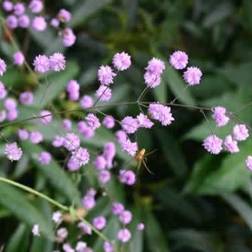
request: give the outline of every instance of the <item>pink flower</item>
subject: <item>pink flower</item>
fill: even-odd
[[[46,125],[50,123],[52,121],[53,117],[51,112],[47,110],[44,110],[40,112],[40,118],[41,116],[40,120],[42,124]]]
[[[67,133],[65,138],[64,139],[64,146],[67,150],[72,151],[77,150],[80,146],[80,140],[79,136],[73,133]]]
[[[70,47],[76,42],[76,38],[75,34],[74,34],[72,29],[68,28],[65,28],[62,33],[63,46],[64,45],[66,47]]]
[[[32,13],[38,13],[42,11],[43,9],[43,2],[40,0],[32,0],[29,5],[29,9],[30,8]]]
[[[121,223],[125,225],[129,224],[132,220],[133,217],[131,212],[127,210],[122,211],[119,215],[119,219]]]
[[[41,164],[44,165],[49,165],[52,159],[52,157],[50,153],[45,151],[42,151],[39,155],[38,159]]]
[[[75,80],[70,80],[67,85],[66,90],[68,94],[69,99],[72,101],[77,101],[79,98],[79,92],[80,88],[79,83]]]
[[[102,85],[97,89],[96,93],[96,97],[101,101],[109,101],[112,97],[112,92],[110,88],[104,85]]]
[[[245,162],[246,162],[246,166],[251,172],[252,170],[252,156],[248,156]]]
[[[57,17],[62,23],[66,23],[70,21],[72,16],[70,12],[64,9],[61,9],[58,14]]]
[[[7,93],[7,91],[5,86],[0,80],[0,100],[4,99],[6,97]]]
[[[6,19],[6,25],[9,27],[7,28],[14,29],[18,27],[18,21],[17,17],[13,15],[9,15]]]
[[[19,100],[21,104],[27,105],[31,105],[33,102],[33,93],[29,91],[24,91],[26,92],[21,93],[19,97]]]
[[[35,17],[32,21],[32,28],[37,31],[41,32],[45,30],[47,28],[47,24],[44,17],[40,16]]]
[[[217,126],[220,127],[224,126],[228,123],[230,119],[229,118],[226,114],[227,113],[226,108],[219,106],[212,108],[213,113],[212,116],[215,121]]]
[[[113,64],[115,68],[119,71],[123,71],[127,69],[131,66],[131,56],[128,54],[124,52],[120,52],[122,53],[116,53],[113,58]]]
[[[92,97],[88,95],[84,95],[81,99],[80,102],[80,106],[84,109],[85,109],[89,108],[93,106],[93,101]]]
[[[92,114],[94,113],[89,113],[85,118],[86,121],[88,126],[92,129],[95,130],[101,126],[100,122],[96,115]]]
[[[169,61],[172,66],[173,67],[178,70],[184,69],[187,66],[188,62],[188,56],[185,52],[181,51],[175,51],[170,57]]]
[[[98,79],[101,85],[106,85],[106,86],[111,84],[113,83],[113,79],[116,75],[113,71],[111,67],[106,65],[107,66],[103,66],[102,64],[98,70]]]
[[[218,137],[215,135],[212,135],[208,136],[205,140],[204,138],[203,145],[203,146],[209,153],[214,154],[219,154],[221,152],[222,148],[222,146],[223,140]]]
[[[5,144],[5,148],[4,153],[10,161],[17,161],[21,159],[23,153],[21,148],[19,147],[18,146],[16,142],[11,143]]]
[[[32,232],[34,236],[40,236],[40,229],[38,224],[34,224],[36,225],[33,225]]]
[[[129,154],[131,156],[135,156],[136,153],[138,149],[138,146],[136,142],[131,142],[130,139],[127,139],[127,140],[121,143],[120,143],[123,150]]]
[[[25,15],[22,15],[18,17],[18,26],[22,28],[28,28],[30,24],[30,20],[29,16]]]
[[[241,141],[246,140],[249,136],[249,132],[245,124],[238,124],[233,127],[233,136],[234,140]]]
[[[231,135],[227,135],[229,136],[226,136],[223,142],[224,149],[229,152],[231,153],[235,153],[239,152],[239,149],[237,141],[234,140]]]
[[[201,78],[203,74],[202,74],[201,70],[197,67],[188,67],[184,73],[183,78],[184,76],[184,79],[189,86],[199,85],[200,83]]]
[[[4,60],[0,58],[0,77],[1,75],[2,77],[5,72],[7,67],[6,68],[6,64]]]
[[[163,61],[159,59],[155,58],[153,58],[148,62],[148,66],[146,67],[146,71],[144,75],[144,79],[147,86],[147,87],[154,88],[160,84],[161,79],[161,75],[165,69],[165,65]]]
[[[131,234],[129,230],[126,228],[122,228],[124,229],[120,229],[117,234],[117,239],[124,243],[128,242],[131,238]]]
[[[126,133],[131,134],[135,133],[139,127],[138,120],[130,116],[126,116],[121,122],[121,125],[123,129]]]
[[[21,51],[17,51],[19,52],[14,53],[13,57],[13,61],[15,65],[23,65],[23,64],[25,60],[23,53]]]
[[[97,216],[99,217],[95,217],[92,222],[93,226],[95,226],[96,229],[100,230],[104,229],[106,225],[106,221],[105,217],[101,216]]]
[[[164,126],[170,125],[174,119],[171,112],[171,108],[163,105],[161,104],[155,103],[153,103],[149,105],[148,112],[151,118],[158,121]]]
[[[122,170],[121,169],[119,178],[121,182],[121,183],[132,186],[133,185],[135,184],[136,180],[136,176],[134,172],[130,170]]]
[[[111,129],[115,126],[115,118],[114,120],[113,116],[108,115],[106,116],[105,116],[102,122],[102,123],[106,128]]]
[[[152,128],[152,127],[154,124],[147,116],[142,113],[140,113],[137,117],[139,127],[146,128]]]
[[[65,69],[66,60],[65,59],[64,55],[61,53],[53,53],[55,54],[51,55],[49,59],[50,69],[54,71],[58,72]]]
[[[35,71],[39,73],[45,73],[49,71],[50,69],[50,65],[48,57],[45,55],[38,55],[37,57],[36,55],[34,62],[33,61],[34,69]]]

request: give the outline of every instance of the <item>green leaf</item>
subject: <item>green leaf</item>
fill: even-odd
[[[28,252],[29,238],[31,230],[29,230],[25,224],[20,224],[15,231],[11,237],[6,247],[6,252]]]
[[[76,187],[71,180],[62,167],[59,166],[57,162],[53,159],[49,165],[41,165],[37,158],[39,153],[45,150],[42,147],[38,145],[34,145],[28,142],[23,142],[22,145],[25,152],[30,155],[31,160],[33,161],[36,167],[43,176],[46,177],[50,184],[62,194],[66,196],[68,200],[72,203],[73,201],[78,204],[79,204],[80,200],[80,196],[78,191]]]
[[[161,252],[166,252],[170,251],[165,237],[163,232],[158,222],[154,216],[148,209],[144,215],[144,222],[146,227],[145,228],[146,235],[148,247],[150,251]]]
[[[246,223],[250,229],[251,231],[252,229],[252,209],[250,205],[240,197],[238,195],[234,194],[222,194],[222,198],[231,206],[236,210]]]
[[[26,223],[31,227],[35,224],[38,224],[40,228],[42,234],[49,238],[53,238],[53,232],[48,221],[39,210],[34,207],[27,199],[24,195],[23,193],[9,185],[2,183],[0,183],[0,204],[2,205],[10,211],[18,218],[22,221]]]
[[[187,186],[187,190],[195,192],[201,194],[218,194],[223,193],[232,192],[240,188],[245,185],[249,181],[250,177],[250,172],[246,169],[245,164],[245,160],[248,155],[251,154],[251,140],[241,144],[239,153],[228,155],[224,158],[220,165],[215,166],[211,165],[213,164],[209,159],[202,162],[197,166],[195,168]]]
[[[84,2],[80,2],[72,11],[73,17],[70,23],[73,27],[78,25],[82,23],[93,14],[95,13],[112,1],[110,0],[87,0]]]
[[[173,93],[178,99],[180,101],[185,104],[194,105],[195,105],[195,101],[190,92],[187,85],[185,83],[179,75],[173,68],[168,65],[167,64],[166,69],[163,75],[163,79],[167,84],[170,88]]]
[[[33,106],[41,109],[47,105],[63,91],[67,84],[67,82],[75,77],[79,70],[78,65],[74,62],[69,62],[67,65],[65,70],[61,73],[57,73],[57,72],[48,76],[47,81],[46,80],[40,84],[34,94],[34,102]]]

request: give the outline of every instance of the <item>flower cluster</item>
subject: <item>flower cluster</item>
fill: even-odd
[[[21,2],[16,2],[9,0],[4,0],[2,4],[2,8],[7,15],[6,20],[6,24],[8,28],[13,30],[19,28],[23,29],[27,29],[31,27],[35,32],[42,32],[46,30],[50,26],[56,30],[57,30],[62,42],[65,47],[69,47],[73,45],[76,41],[76,37],[72,29],[65,25],[71,21],[72,16],[70,12],[64,9],[60,9],[58,13],[53,17],[48,20],[48,16],[43,16],[44,4],[42,0],[32,0],[27,4],[25,1]]]

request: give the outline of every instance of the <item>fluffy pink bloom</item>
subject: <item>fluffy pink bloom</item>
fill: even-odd
[[[71,47],[76,41],[76,37],[72,29],[68,28],[65,28],[62,33],[63,46],[64,45],[66,47]]]
[[[19,52],[14,53],[13,58],[13,63],[16,65],[23,65],[23,64],[25,60],[23,53],[21,51],[17,51]]]
[[[106,116],[105,116],[102,122],[102,123],[106,128],[111,129],[115,126],[115,118],[114,120],[113,116],[108,115]]]
[[[122,211],[119,215],[119,219],[121,223],[125,225],[129,224],[132,220],[133,217],[131,212],[127,210]]]
[[[17,17],[13,15],[9,15],[6,19],[6,25],[9,27],[7,28],[14,29],[18,27],[18,21]]]
[[[41,133],[38,131],[32,131],[31,133],[30,131],[29,140],[32,142],[30,143],[37,144],[43,141],[43,137],[42,133]]]
[[[7,0],[3,1],[3,2],[2,6],[5,11],[8,12],[12,11],[13,9],[13,3],[11,2],[12,1]]]
[[[70,131],[72,128],[72,121],[69,119],[64,119],[62,123],[63,128],[67,131]]]
[[[4,102],[4,107],[8,110],[12,110],[16,109],[17,105],[17,103],[15,99],[13,98],[7,98]]]
[[[101,216],[97,216],[99,217],[95,217],[92,222],[93,226],[99,230],[100,230],[104,229],[106,225],[106,221],[105,217]]]
[[[67,85],[66,90],[68,94],[69,99],[72,101],[77,101],[79,98],[79,92],[80,88],[79,83],[75,80],[70,80]]]
[[[42,124],[46,125],[50,123],[52,121],[53,117],[51,112],[47,110],[44,110],[40,112],[40,118],[41,116],[40,120]]]
[[[7,120],[9,121],[13,121],[17,119],[18,115],[18,110],[16,109],[11,110],[7,111]]]
[[[188,56],[185,52],[181,51],[176,51],[170,55],[170,57],[169,61],[172,66],[173,67],[178,70],[184,69],[187,66],[188,62]]]
[[[245,162],[246,163],[246,167],[251,171],[252,171],[252,156],[248,156]]]
[[[155,58],[152,58],[148,63],[147,68],[146,66],[146,71],[144,75],[144,79],[147,86],[147,87],[154,88],[160,84],[161,79],[161,75],[165,69],[165,65],[163,61],[159,59]]]
[[[130,170],[121,170],[120,173],[119,178],[121,183],[128,185],[130,185],[130,186],[135,184],[136,180],[136,176],[134,172]]]
[[[245,124],[238,124],[233,127],[233,135],[232,133],[234,140],[241,141],[246,140],[249,136],[249,132]]]
[[[145,226],[144,223],[139,223],[137,226],[137,230],[140,231],[144,230]]]
[[[115,252],[114,248],[112,244],[113,243],[111,243],[107,241],[105,241],[103,245],[104,252]]]
[[[49,165],[52,159],[52,157],[50,153],[45,151],[41,151],[43,152],[39,153],[39,157],[38,158],[39,162],[43,165]]]
[[[88,126],[92,129],[95,130],[101,126],[100,122],[96,115],[92,113],[89,113],[85,118],[86,121]]]
[[[72,151],[77,150],[80,146],[80,140],[79,136],[73,133],[67,133],[64,139],[64,146],[67,150]]]
[[[136,153],[138,149],[138,146],[136,142],[131,142],[130,139],[128,139],[125,141],[120,143],[123,150],[129,154],[131,156],[135,156]]]
[[[213,113],[212,116],[215,121],[217,126],[220,127],[224,126],[228,123],[230,119],[229,118],[226,114],[227,113],[226,108],[219,106],[212,108]]]
[[[65,69],[66,60],[65,59],[64,55],[61,53],[54,53],[54,54],[50,56],[49,61],[50,69],[54,71],[58,72]]]
[[[163,126],[166,126],[171,124],[174,119],[171,112],[171,108],[167,106],[161,104],[155,103],[153,103],[149,105],[148,109],[148,113],[152,119],[159,121]]]
[[[21,104],[27,105],[31,105],[33,102],[33,93],[29,91],[24,91],[26,92],[22,92],[19,97],[19,100]]]
[[[100,87],[98,88],[96,92],[96,96],[99,100],[104,101],[109,101],[112,97],[112,92],[110,88],[104,85],[100,85]]]
[[[98,179],[101,184],[105,184],[109,182],[111,178],[111,175],[109,171],[107,170],[102,170],[100,171],[99,171],[98,175]]]
[[[188,67],[184,73],[183,75],[184,79],[189,86],[192,86],[200,84],[201,79],[202,75],[203,75],[201,70],[197,67]]]
[[[29,132],[27,130],[23,129],[19,129],[18,131],[18,135],[20,140],[28,140],[29,138]]]
[[[113,83],[113,79],[116,75],[113,71],[111,67],[106,65],[107,66],[103,66],[102,64],[98,70],[98,79],[101,85],[105,85],[107,86]]]
[[[128,242],[131,238],[131,234],[129,230],[126,228],[122,228],[124,229],[120,229],[117,234],[117,239],[124,243]]]
[[[77,126],[78,130],[84,137],[85,138],[89,139],[93,137],[95,133],[95,131],[89,127],[85,121],[82,121],[78,122]]]
[[[7,157],[9,160],[13,161],[17,161],[21,159],[23,153],[21,148],[19,147],[18,146],[16,142],[11,143],[5,144],[5,148],[4,153]]]
[[[67,238],[68,234],[68,232],[66,228],[61,228],[57,230],[56,234],[56,238],[58,242],[62,242]]]
[[[30,24],[30,19],[28,15],[22,15],[18,17],[18,26],[21,28],[28,28]]]
[[[39,73],[45,73],[49,71],[50,70],[50,66],[49,59],[46,55],[40,55],[36,56],[33,63],[34,67],[34,70]]]
[[[130,116],[126,116],[121,122],[121,125],[123,129],[126,133],[131,134],[135,133],[139,127],[138,120]]]
[[[231,153],[235,153],[239,152],[239,149],[237,141],[234,140],[231,135],[227,135],[229,136],[226,136],[223,142],[224,149],[229,152]]]
[[[3,84],[0,80],[0,100],[4,99],[6,97],[7,93],[6,86],[5,88],[4,82]]]
[[[84,95],[81,99],[80,102],[80,106],[84,109],[85,109],[89,108],[93,106],[93,101],[92,97],[88,95]]]
[[[78,149],[72,152],[72,154],[71,158],[77,161],[78,162],[80,167],[86,165],[89,161],[90,156],[88,150],[86,148],[80,147]]]
[[[36,225],[33,225],[32,230],[32,234],[35,236],[40,236],[40,229],[38,224],[34,224]]]
[[[115,68],[119,71],[123,71],[127,69],[131,66],[131,56],[128,54],[124,52],[120,52],[122,53],[116,53],[113,58],[113,64]]]
[[[13,8],[14,13],[16,16],[20,16],[20,15],[24,14],[25,10],[25,7],[23,3],[18,3],[14,5],[14,10]]]
[[[124,205],[122,203],[118,202],[114,202],[112,205],[112,213],[115,215],[120,215],[120,212],[121,214],[124,210]]]
[[[137,117],[137,119],[139,127],[146,128],[151,128],[154,124],[147,116],[142,113],[140,113]]]
[[[4,60],[0,58],[0,77],[1,75],[2,77],[5,72],[7,67],[6,68],[6,64]]]
[[[52,143],[53,146],[55,147],[59,147],[63,146],[64,142],[64,137],[58,136],[56,135],[53,140]]]
[[[40,0],[32,0],[29,5],[29,7],[32,13],[38,13],[42,11],[43,9],[43,2]]]
[[[71,13],[68,11],[64,9],[61,9],[58,14],[57,17],[62,23],[66,23],[70,21],[72,17]]]
[[[97,170],[104,170],[106,168],[107,162],[103,155],[98,155],[100,156],[97,156],[94,162],[94,165]]]
[[[218,137],[215,135],[212,135],[208,136],[205,140],[204,138],[203,145],[203,146],[209,153],[214,154],[219,154],[221,152],[222,148],[222,146],[223,140]]]
[[[47,24],[44,17],[40,16],[36,16],[38,17],[34,17],[34,19],[32,21],[32,28],[37,31],[41,32],[45,30],[47,28]]]

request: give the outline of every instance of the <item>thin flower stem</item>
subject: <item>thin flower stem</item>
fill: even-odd
[[[69,211],[69,208],[67,206],[63,205],[60,203],[54,200],[46,195],[35,190],[29,187],[14,181],[3,177],[0,177],[0,182],[3,182],[9,184],[32,194],[44,199],[57,207],[64,211]]]
[[[71,213],[71,208],[68,207],[58,202],[44,194],[39,192],[35,190],[30,187],[26,186],[22,184],[6,178],[2,177],[0,177],[0,182],[6,183],[16,187],[24,191],[28,192],[41,198],[47,201],[53,205],[64,211]],[[93,225],[83,218],[77,215],[78,219],[82,221],[91,228],[94,232],[95,233],[104,240],[106,241],[110,241],[109,240],[106,236],[96,229]],[[75,214],[75,209],[74,212]]]
[[[140,103],[141,101],[144,97],[148,91],[149,89],[149,87],[145,87],[137,99],[137,103]]]

